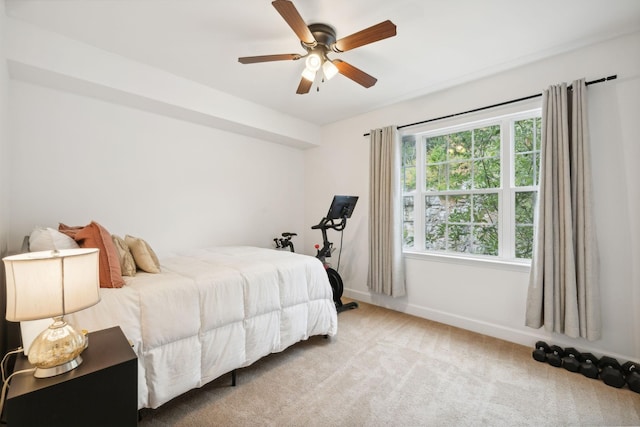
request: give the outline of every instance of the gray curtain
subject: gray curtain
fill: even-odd
[[[393,126],[389,126],[382,129],[375,129],[370,132],[370,181],[369,204],[369,255],[368,288],[374,292],[395,297],[405,295],[404,269],[402,255],[402,215],[400,170],[401,164],[401,148],[397,128]]]
[[[586,87],[585,79],[573,81],[570,91],[565,83],[552,86],[543,93],[541,165],[540,170],[540,183],[534,237],[534,250],[528,292],[526,316],[526,325],[535,328],[545,327],[547,331],[594,340],[601,338],[600,302],[595,234],[592,211],[591,172],[587,119]]]

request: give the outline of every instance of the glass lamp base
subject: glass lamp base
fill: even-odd
[[[59,375],[70,371],[74,369],[79,366],[82,362],[81,356],[78,356],[72,360],[59,365],[53,367],[47,368],[36,367],[33,375],[37,378],[47,378]]]
[[[87,340],[85,336],[77,331],[70,325],[65,322],[61,316],[54,318],[54,322],[34,340],[29,350],[28,358],[30,363],[36,367],[34,376],[38,378],[45,378],[61,374],[69,371],[79,366],[82,362],[80,355],[87,345]]]

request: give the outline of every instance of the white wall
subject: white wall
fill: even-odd
[[[5,52],[6,28],[5,22],[6,16],[4,12],[4,0],[0,4],[0,106],[0,256],[6,254],[6,233],[8,221],[8,206],[7,199],[8,177],[8,150],[7,113],[8,109],[7,105],[8,99],[7,94],[9,86],[9,80]]]
[[[640,360],[640,275],[638,271],[640,236],[638,225],[640,192],[638,186],[640,174],[637,138],[640,113],[640,33],[631,35],[547,59],[487,78],[326,126],[323,130],[322,146],[305,151],[306,196],[305,200],[306,252],[313,253],[312,242],[319,240],[319,233],[308,229],[325,214],[333,194],[352,194],[361,196],[355,212],[345,231],[341,271],[345,284],[345,295],[530,346],[538,339],[600,353]],[[529,268],[488,266],[475,263],[453,263],[440,259],[406,256],[408,296],[396,299],[371,294],[366,287],[367,266],[368,140],[362,136],[371,129],[393,124],[400,125],[459,112],[537,93],[552,84],[584,77],[588,80],[618,74],[618,80],[589,87],[589,111],[594,172],[595,212],[600,250],[603,328],[603,338],[595,342],[571,339],[523,327]],[[330,240],[339,245],[339,234],[333,233]]]
[[[6,60],[6,41],[7,35],[4,9],[5,7],[4,1],[0,1],[0,258],[4,257],[8,251],[8,238],[10,206],[8,198],[9,182],[9,167],[10,163],[9,159],[8,112],[8,100],[7,93],[9,89],[9,78]],[[13,342],[9,343],[11,333],[0,321],[0,352],[5,353],[9,345],[13,345]],[[4,264],[0,262],[0,313],[5,313],[5,283]],[[4,320],[4,315],[0,317]]]
[[[304,188],[302,152],[297,149],[218,130],[165,116],[15,80],[10,83],[9,113],[10,129],[11,184],[8,199],[12,212],[8,234],[10,247],[18,248],[22,237],[36,226],[57,226],[59,221],[73,226],[96,220],[114,234],[131,234],[145,238],[160,255],[176,250],[210,245],[243,244],[270,246],[274,237],[287,230],[302,229]]]

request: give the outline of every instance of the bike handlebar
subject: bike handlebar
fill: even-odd
[[[327,219],[326,217],[322,219],[320,223],[311,227],[311,229],[319,229],[323,230],[332,229],[339,231],[343,230],[345,228],[346,224],[346,217],[342,218],[340,223],[339,224],[335,224],[333,219]]]

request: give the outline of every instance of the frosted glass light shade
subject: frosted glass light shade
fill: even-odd
[[[316,71],[313,71],[307,68],[305,68],[302,73],[302,77],[307,80],[311,82],[313,82],[315,79],[316,75]]]
[[[305,61],[306,68],[313,72],[318,71],[322,64],[322,60],[320,56],[316,53],[312,53],[307,56],[307,57]]]
[[[337,67],[330,61],[332,60],[326,60],[323,65],[322,67],[324,75],[327,80],[329,80],[335,76],[339,71]]]

